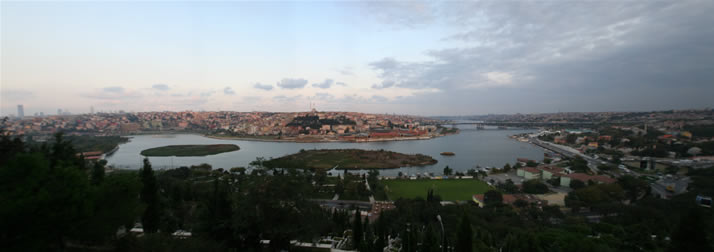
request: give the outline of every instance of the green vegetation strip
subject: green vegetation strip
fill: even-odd
[[[147,156],[200,156],[213,155],[221,153],[234,151],[239,150],[239,146],[232,144],[215,144],[211,145],[172,145],[166,146],[147,149],[142,151],[140,155]]]
[[[327,170],[339,165],[339,169],[384,169],[397,168],[411,166],[421,166],[434,164],[438,161],[429,156],[420,154],[405,154],[389,151],[382,150],[374,151],[370,150],[348,149],[322,149],[320,150],[302,150],[298,153],[263,162],[263,165],[269,168],[279,168],[320,169]]]
[[[487,184],[481,181],[473,179],[458,179],[440,180],[423,179],[419,180],[384,180],[380,182],[385,185],[385,190],[392,201],[401,198],[410,199],[418,197],[425,198],[429,189],[433,189],[435,195],[441,196],[442,200],[453,201],[463,201],[470,200],[474,194],[482,194],[491,189]]]

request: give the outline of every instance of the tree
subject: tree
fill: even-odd
[[[154,233],[158,231],[159,221],[160,216],[159,211],[158,187],[156,179],[149,160],[145,157],[144,161],[144,165],[141,171],[141,178],[143,185],[140,196],[141,200],[147,206],[142,216],[142,226],[145,233]]]
[[[582,156],[578,155],[570,161],[570,164],[571,170],[578,172],[585,172],[589,169],[587,165],[587,162]]]
[[[487,206],[491,206],[500,204],[502,203],[503,199],[501,192],[494,190],[488,190],[484,195],[484,202]]]
[[[337,194],[339,195],[344,193],[345,186],[343,181],[338,174],[337,181],[335,187],[335,194]]]
[[[95,162],[93,167],[92,170],[92,175],[91,180],[94,185],[101,183],[103,181],[105,173],[104,168],[105,167],[99,163],[101,162]]]
[[[425,228],[425,230],[423,234],[421,247],[420,247],[419,251],[422,252],[434,252],[439,251],[439,248],[438,239],[432,225],[427,224]]]
[[[538,166],[538,163],[532,160],[530,160],[526,162],[526,166],[529,167],[534,167]]]
[[[549,192],[547,185],[537,180],[529,180],[524,182],[523,183],[522,188],[523,192],[531,194],[543,194]]]
[[[374,251],[375,249],[374,244],[374,234],[371,227],[369,222],[369,218],[365,218],[364,221],[364,229],[363,227],[364,233],[364,240],[363,245],[364,243],[363,249],[367,251]]]
[[[469,176],[475,177],[479,177],[477,176],[479,175],[475,169],[469,169],[466,174]]]
[[[453,170],[448,166],[446,166],[443,170],[443,175],[447,176],[452,175]]]
[[[526,201],[521,199],[517,199],[513,204],[515,207],[522,208],[526,207],[530,204]]]
[[[139,195],[141,188],[141,184],[137,175],[133,173],[119,173],[109,175],[104,178],[100,184],[93,186],[90,199],[93,203],[92,213],[80,222],[80,226],[77,230],[77,232],[73,239],[79,239],[83,241],[99,243],[108,241],[115,237],[117,229],[122,226],[126,228],[132,228],[137,217],[141,215],[141,201],[135,196]]]
[[[515,184],[511,179],[508,179],[504,182],[506,183],[500,183],[496,185],[496,187],[506,193],[515,193],[518,191],[518,187]]]
[[[455,244],[455,248],[457,252],[472,252],[473,248],[472,249],[473,243],[472,239],[473,237],[473,233],[470,221],[467,214],[463,214],[457,235],[457,243]]]
[[[702,210],[696,207],[692,207],[687,214],[683,215],[679,225],[672,235],[672,242],[669,251],[712,251],[713,248],[707,239],[707,233],[703,230],[711,230],[709,226],[711,221],[706,221],[702,213]]]
[[[571,188],[575,190],[582,188],[584,188],[586,185],[583,181],[579,180],[571,180],[570,184],[570,188]]]
[[[511,164],[506,163],[503,168],[504,173],[505,172],[508,172],[512,169],[510,165]]]
[[[0,167],[0,228],[0,239],[4,250],[13,251],[52,251],[63,250],[66,238],[79,228],[79,224],[91,214],[91,200],[88,176],[77,167],[69,164],[73,162],[59,155],[60,160],[50,161],[45,153],[36,153],[18,153]],[[55,150],[64,151],[60,148]]]
[[[608,171],[613,169],[613,167],[609,165],[603,164],[601,164],[597,166],[598,169],[604,171]]]
[[[618,182],[624,191],[626,196],[629,200],[633,201],[637,200],[640,196],[644,196],[650,188],[649,184],[645,181],[630,175],[626,175],[618,178]]]
[[[363,239],[362,221],[360,211],[358,208],[355,208],[355,213],[353,223],[352,235],[354,246],[355,249],[360,250]]]

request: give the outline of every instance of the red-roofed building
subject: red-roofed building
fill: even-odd
[[[399,133],[395,132],[370,132],[369,137],[370,138],[395,138],[399,136]]]
[[[504,204],[511,205],[515,203],[518,199],[525,201],[529,203],[538,202],[544,202],[540,200],[531,195],[523,194],[502,194],[502,203]],[[472,196],[472,200],[480,207],[484,207],[485,205],[484,194],[476,194]]]
[[[550,179],[554,177],[558,177],[563,176],[561,175],[565,173],[565,169],[563,168],[551,165],[542,165],[537,167],[537,169],[541,170],[541,178],[545,180],[546,180]]]
[[[527,180],[534,179],[538,179],[541,177],[540,170],[535,168],[536,167],[522,167],[524,168],[519,168],[517,171],[517,176],[521,176],[526,178]]]
[[[608,135],[603,135],[598,137],[598,141],[602,140],[603,141],[608,141],[608,142],[612,140],[612,136]]]
[[[78,156],[83,156],[85,160],[97,160],[101,159],[101,155],[104,153],[100,151],[93,151],[91,152],[85,152],[75,154]]]
[[[587,184],[590,180],[597,183],[601,183],[608,184],[616,182],[616,179],[612,178],[608,176],[600,175],[590,175],[583,173],[574,173],[570,174],[565,174],[560,177],[560,185],[565,187],[569,187],[572,180],[578,180],[583,182]]]
[[[664,135],[658,136],[659,139],[670,139],[674,137],[674,136],[670,134],[666,134]]]

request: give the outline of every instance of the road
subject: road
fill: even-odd
[[[588,167],[593,173],[597,174],[601,172],[599,168],[596,167],[600,164],[604,164],[610,166],[618,166],[615,164],[607,161],[596,159],[590,156],[583,154],[576,150],[572,148],[548,142],[542,141],[534,137],[528,138],[531,143],[546,149],[560,154],[564,156],[569,158],[573,158],[576,156],[580,156],[588,162]],[[613,172],[601,171],[612,176],[616,178],[622,175]],[[634,171],[631,171],[631,175],[638,177],[642,175]]]
[[[370,193],[369,200],[371,204],[374,204],[375,202],[375,200],[369,184],[366,178],[365,177],[364,182],[365,184],[367,189]]]

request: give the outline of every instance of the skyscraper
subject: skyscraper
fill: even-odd
[[[17,105],[17,115],[19,118],[23,118],[24,116],[24,108],[22,104],[18,104],[20,105]]]
[[[62,115],[62,109],[58,109],[57,111],[57,115]]]
[[[94,108],[92,105],[90,108],[90,114],[94,114]]]

